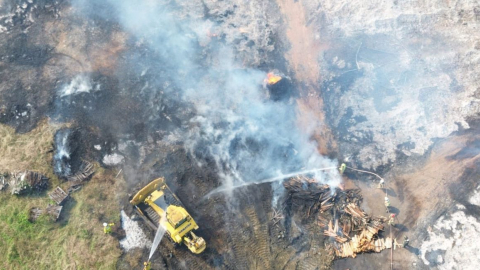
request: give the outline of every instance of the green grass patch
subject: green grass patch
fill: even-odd
[[[34,193],[23,196],[16,196],[0,190],[0,269],[114,269],[121,254],[118,241],[110,235],[104,235],[102,222],[114,222],[118,224],[120,207],[116,198],[116,191],[121,183],[114,179],[114,173],[108,170],[97,170],[91,180],[79,191],[73,194],[64,206],[64,210],[57,222],[53,222],[49,216],[42,216],[33,223],[28,220],[31,207],[45,208],[52,203],[46,193]],[[50,190],[59,185],[66,190],[67,184],[57,178],[53,173],[51,163],[52,155],[50,151],[52,147],[54,130],[46,122],[42,122],[35,130],[26,134],[16,134],[11,128],[0,125],[0,136],[4,136],[0,143],[0,150],[4,153],[0,159],[1,170],[7,171],[36,170],[50,177]],[[3,162],[8,159],[4,167]]]

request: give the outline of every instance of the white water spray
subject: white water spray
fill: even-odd
[[[165,224],[164,226],[166,219],[166,213],[168,205],[167,205],[162,197],[155,202],[161,204],[158,206],[164,210],[163,214],[160,218],[157,231],[152,245],[151,248],[148,260],[149,262],[158,247],[166,231]]]
[[[249,186],[249,185],[258,184],[268,183],[282,180],[286,178],[294,177],[294,176],[307,174],[314,173],[319,171],[323,171],[337,169],[337,167],[328,167],[326,168],[320,168],[295,172],[287,174],[283,174],[279,176],[271,178],[256,181],[250,182],[246,182],[239,185],[230,187],[226,187],[222,186],[215,189],[206,195],[205,194],[204,198],[208,198],[210,196],[221,192],[230,191],[240,187]]]
[[[151,248],[148,260],[149,262],[155,252],[164,235],[166,231],[165,227],[163,226],[165,219],[165,213],[160,219],[160,220],[156,234]]]

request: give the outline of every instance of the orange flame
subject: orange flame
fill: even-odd
[[[274,74],[274,73],[271,72],[267,74],[267,77],[266,82],[270,85],[276,84],[276,83],[282,79],[282,77]]]

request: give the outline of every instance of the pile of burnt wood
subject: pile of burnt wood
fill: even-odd
[[[86,180],[87,181],[92,176],[95,171],[94,166],[93,164],[87,161],[82,161],[82,164],[81,164],[79,169],[76,174],[67,177],[67,181],[69,182],[69,186],[67,190],[69,194],[70,193],[76,191],[80,189]]]
[[[11,193],[18,195],[26,193],[30,191],[42,191],[47,189],[49,185],[48,178],[44,175],[40,173],[32,171],[25,171],[23,172],[15,172],[10,175],[10,179]]]
[[[299,210],[304,209],[307,218],[312,218],[324,231],[324,235],[329,237],[330,241],[328,248],[338,257],[355,257],[357,253],[368,252],[379,252],[386,248],[391,248],[392,244],[392,239],[388,238],[380,238],[379,233],[383,228],[388,219],[382,216],[374,217],[370,216],[363,211],[360,207],[363,199],[359,189],[354,189],[344,190],[337,188],[332,188],[328,185],[319,183],[314,179],[303,176],[298,176],[284,181],[284,186],[288,192],[293,203],[299,206]]]

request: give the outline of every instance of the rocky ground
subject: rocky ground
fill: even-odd
[[[133,6],[126,1],[107,1],[0,0],[0,123],[14,127],[17,133],[28,133],[46,118],[52,126],[61,124],[75,131],[78,150],[75,158],[95,161],[108,170],[121,170],[126,182],[118,193],[118,211],[128,236],[119,242],[125,251],[115,267],[122,269],[138,268],[148,255],[148,241],[132,240],[153,237],[153,233],[136,220],[128,199],[131,194],[157,176],[164,176],[200,226],[199,234],[205,238],[208,248],[202,255],[196,256],[164,239],[153,260],[154,269],[377,269],[390,265],[390,253],[360,255],[354,259],[333,260],[324,248],[327,241],[317,224],[303,214],[285,211],[283,190],[275,184],[251,185],[229,193],[206,197],[214,188],[248,182],[311,166],[337,166],[336,158],[352,167],[376,171],[384,177],[399,223],[392,233],[398,238],[409,235],[412,247],[394,252],[394,269],[474,269],[479,263],[475,255],[479,226],[478,171],[478,65],[480,57],[479,28],[480,12],[477,1],[318,1],[314,0],[242,1],[162,1]],[[375,188],[377,179],[348,170],[343,180],[347,186],[362,188],[365,211],[374,214],[384,214],[383,193]],[[261,85],[265,72],[278,69],[289,82],[287,95],[277,97]],[[317,175],[319,181],[328,181],[329,175]]]

